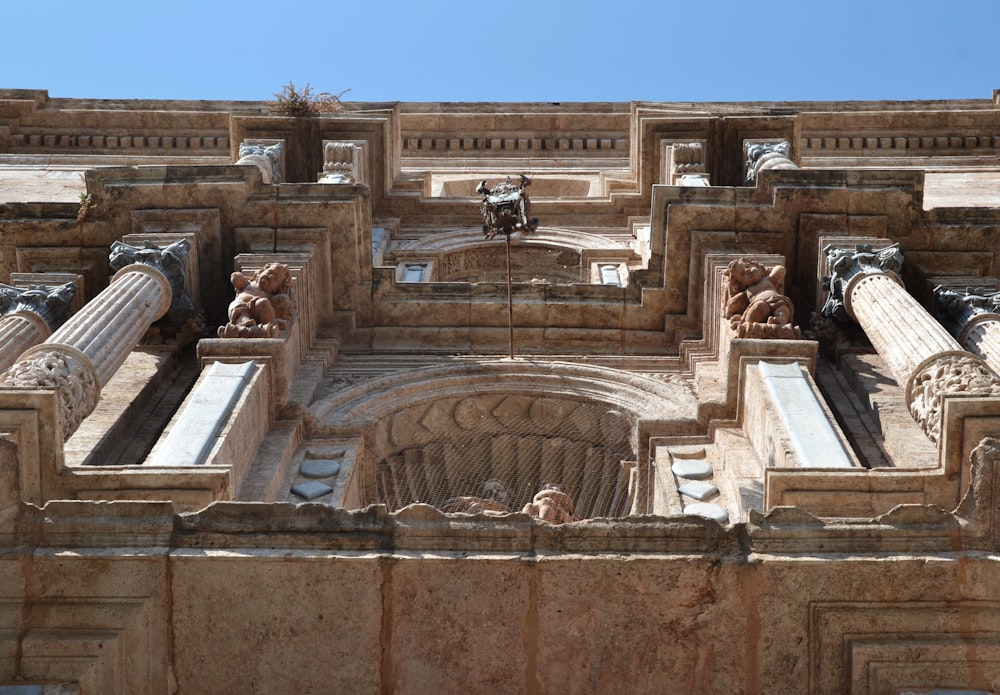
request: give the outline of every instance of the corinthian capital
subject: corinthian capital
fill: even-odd
[[[864,275],[875,274],[889,275],[897,280],[904,259],[897,243],[875,252],[871,244],[857,244],[854,251],[828,245],[824,250],[831,276],[824,278],[824,284],[829,293],[829,297],[821,312],[824,316],[846,324],[852,320],[847,308],[850,290],[856,280]]]
[[[111,267],[114,272],[119,272],[134,264],[150,266],[160,271],[169,283],[171,291],[171,306],[163,320],[170,325],[180,325],[195,317],[197,312],[188,285],[186,260],[191,246],[186,239],[181,239],[163,248],[147,241],[141,249],[118,241],[112,244],[109,258]]]
[[[77,288],[75,283],[70,282],[54,287],[32,285],[25,289],[13,287],[0,283],[0,316],[22,311],[30,311],[45,320],[51,330],[55,330],[70,317],[71,307]]]

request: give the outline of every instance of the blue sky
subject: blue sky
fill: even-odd
[[[1000,88],[1000,0],[745,0],[651,0],[480,2],[281,1],[236,3],[189,0],[75,3],[15,1],[3,9],[3,38],[0,42],[0,88],[45,89],[54,97],[264,100],[290,81],[322,91],[352,90],[343,98],[354,101],[755,101],[991,98],[993,88]]]

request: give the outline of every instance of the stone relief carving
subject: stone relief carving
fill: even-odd
[[[237,295],[229,307],[229,323],[218,328],[218,338],[275,338],[294,321],[295,309],[292,278],[289,266],[279,263],[268,263],[249,278],[239,271],[233,273],[230,278]]]
[[[946,325],[951,324],[953,328],[961,329],[972,317],[984,314],[1000,314],[1000,292],[987,292],[980,289],[968,288],[962,292],[938,284],[934,289],[939,317]]]
[[[907,399],[912,416],[935,444],[940,441],[944,397],[951,395],[1000,397],[1000,379],[977,357],[959,353],[947,353],[930,361],[912,375],[908,388]]]
[[[871,244],[858,244],[854,251],[839,248],[829,245],[824,250],[831,275],[823,279],[824,283],[830,295],[821,311],[821,315],[841,323],[854,323],[846,310],[845,291],[851,279],[860,274],[869,273],[884,273],[898,276],[904,259],[897,243],[875,252]]]
[[[519,185],[514,184],[509,177],[491,189],[487,188],[485,179],[475,189],[482,197],[480,210],[484,220],[483,231],[486,239],[493,239],[499,232],[508,236],[515,231],[532,232],[537,229],[538,219],[530,217],[530,203],[525,189],[532,182],[521,173]]]
[[[13,287],[0,283],[0,316],[20,311],[29,311],[43,318],[53,331],[69,318],[71,311],[71,305],[77,290],[76,284],[72,282],[53,287],[31,285],[26,289]]]
[[[526,504],[522,511],[536,518],[554,524],[570,523],[577,520],[573,500],[563,489],[561,485],[550,483],[543,483],[542,488],[533,498],[532,502]]]
[[[355,166],[356,146],[350,142],[328,142],[324,150],[324,175],[320,178],[320,183],[355,183],[356,179],[355,172]]]
[[[727,282],[725,297],[724,314],[729,321],[731,329],[741,338],[768,338],[795,339],[802,337],[799,328],[792,325],[794,310],[791,300],[783,294],[786,269],[778,264],[768,271],[762,264],[741,257],[730,262],[724,275]]]
[[[67,346],[42,344],[30,350],[0,378],[0,387],[6,387],[51,390],[59,391],[64,433],[72,433],[78,428],[83,419],[95,409],[100,397],[100,383],[95,367],[83,354]]]
[[[461,496],[449,499],[439,508],[446,513],[459,513],[497,515],[510,513],[510,495],[502,480],[488,480],[483,485],[482,496]]]
[[[142,248],[135,247],[116,240],[112,245],[109,257],[110,266],[113,272],[118,272],[130,265],[139,264],[151,266],[162,272],[170,285],[171,293],[171,304],[169,310],[160,320],[161,324],[171,326],[181,326],[188,322],[196,319],[198,315],[188,284],[186,261],[190,250],[190,243],[184,238],[161,248],[150,242],[145,242]]]

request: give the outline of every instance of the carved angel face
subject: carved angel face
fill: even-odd
[[[743,259],[739,259],[731,262],[729,265],[729,273],[732,280],[741,287],[748,287],[758,284],[764,277],[763,268],[758,264],[747,261]]]
[[[264,291],[269,293],[273,293],[277,292],[281,289],[287,278],[287,269],[277,264],[268,264],[257,274],[256,281],[259,288]]]

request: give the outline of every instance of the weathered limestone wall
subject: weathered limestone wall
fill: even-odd
[[[790,509],[726,529],[704,519],[639,517],[625,522],[598,521],[555,527],[517,515],[500,519],[443,515],[419,505],[392,517],[374,509],[351,513],[309,506],[221,503],[200,513],[176,516],[170,503],[112,503],[50,502],[44,510],[24,509],[16,528],[6,524],[9,551],[0,560],[0,683],[16,678],[78,681],[85,693],[284,692],[421,693],[433,692],[602,693],[780,692],[872,693],[932,685],[989,689],[1000,685],[993,647],[1000,632],[1000,560],[989,552],[996,531],[983,523],[996,495],[991,475],[982,468],[959,516],[916,505],[867,522],[826,523]],[[910,669],[916,653],[927,662],[920,670]],[[35,550],[15,541],[32,537]]]

